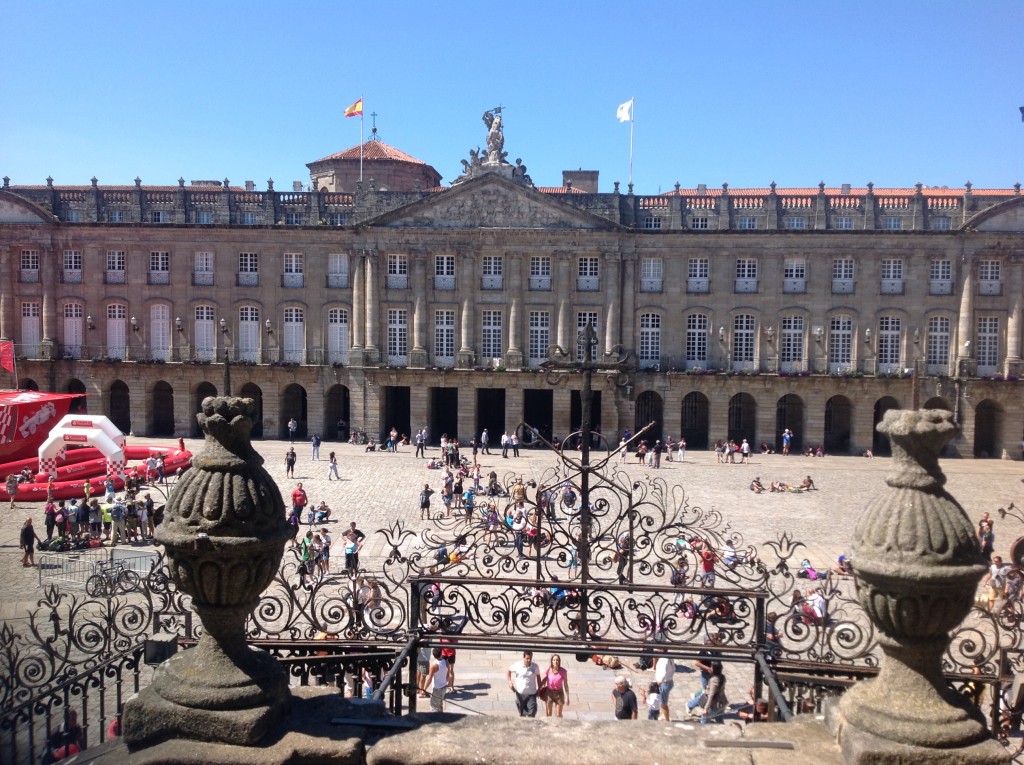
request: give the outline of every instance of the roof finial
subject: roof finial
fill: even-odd
[[[376,120],[377,112],[371,112],[371,117],[373,122],[371,132],[371,136],[369,141],[380,141],[380,138],[377,134]]]

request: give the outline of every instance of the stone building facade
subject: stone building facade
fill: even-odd
[[[467,172],[448,188],[426,183],[440,174],[400,151],[368,143],[381,172],[394,157],[388,184],[353,181],[353,149],[310,164],[312,192],[257,190],[222,181],[128,186],[14,186],[6,177],[0,190],[0,338],[15,341],[20,386],[88,393],[88,410],[108,414],[123,430],[155,436],[198,432],[193,416],[204,396],[223,392],[227,359],[233,391],[259,400],[262,437],[283,437],[293,416],[306,436],[428,428],[431,437],[509,432],[523,423],[562,437],[580,425],[580,375],[555,381],[539,368],[554,344],[578,359],[577,332],[592,322],[602,351],[625,350],[632,366],[627,380],[598,374],[592,420],[609,437],[654,421],[652,438],[683,435],[693,449],[727,437],[778,447],[784,428],[793,430],[796,448],[821,447],[833,454],[887,449],[873,428],[887,409],[927,405],[953,410],[964,430],[954,449],[963,456],[1020,457],[1024,410],[1019,404],[1024,302],[1024,204],[1019,189],[826,187],[795,189],[676,188],[668,194],[598,193],[596,172],[568,171],[559,187],[535,187],[519,162],[464,162]]]

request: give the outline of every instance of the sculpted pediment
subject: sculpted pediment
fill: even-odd
[[[568,229],[612,230],[619,227],[615,223],[582,210],[574,208],[533,189],[519,185],[500,177],[486,177],[467,181],[457,186],[367,221],[367,225],[397,228],[472,229],[490,228],[541,229],[553,230]]]

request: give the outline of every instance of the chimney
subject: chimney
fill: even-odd
[[[293,181],[293,192],[303,192],[303,181]]]
[[[578,169],[579,170],[564,170],[562,174],[563,178],[563,186],[577,189],[585,193],[592,194],[598,194],[598,181],[599,171],[595,171]]]
[[[255,182],[251,180],[245,180],[245,188],[247,192],[255,192]]]

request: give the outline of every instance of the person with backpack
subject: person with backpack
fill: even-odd
[[[112,525],[112,531],[110,537],[112,545],[127,544],[128,540],[126,533],[126,524],[127,508],[123,501],[120,497],[115,497],[114,502],[110,508],[110,514]]]

